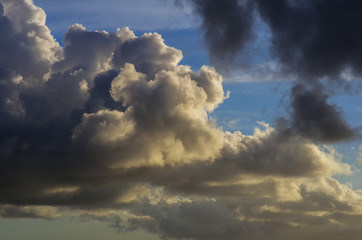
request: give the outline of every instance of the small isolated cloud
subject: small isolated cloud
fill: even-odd
[[[138,37],[127,27],[112,33],[101,31],[87,31],[83,25],[75,24],[69,28],[62,47],[54,40],[45,24],[45,13],[28,0],[0,0],[0,31],[2,35],[0,44],[0,79],[0,218],[40,218],[51,219],[67,214],[81,218],[108,222],[119,231],[145,230],[165,238],[202,240],[207,239],[289,239],[291,235],[304,239],[334,239],[346,233],[350,239],[359,239],[361,232],[362,207],[361,194],[332,178],[336,174],[351,174],[350,166],[342,161],[333,149],[319,146],[299,132],[289,135],[264,123],[248,136],[238,131],[229,132],[216,125],[210,114],[227,98],[222,86],[222,76],[212,67],[203,66],[198,72],[192,71],[190,67],[178,64],[182,58],[182,52],[166,45],[159,34],[151,32]]]
[[[320,88],[309,89],[302,85],[297,85],[293,87],[290,95],[291,107],[290,120],[283,119],[279,119],[280,128],[290,134],[297,134],[317,141],[326,142],[334,142],[355,139],[358,135],[358,129],[354,129],[350,127],[343,117],[341,109],[335,105],[327,102],[329,96],[323,92]]]

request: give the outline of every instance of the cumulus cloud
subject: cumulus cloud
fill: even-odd
[[[333,148],[315,145],[311,140],[300,135],[289,135],[264,123],[249,136],[239,132],[226,132],[209,116],[229,95],[223,91],[222,76],[212,67],[203,66],[196,74],[189,66],[180,65],[182,52],[166,45],[159,34],[150,32],[138,37],[128,28],[119,29],[114,34],[103,31],[88,31],[79,24],[69,27],[62,47],[54,40],[45,24],[45,13],[27,0],[1,1],[0,31],[4,34],[0,46],[8,51],[0,53],[0,87],[1,91],[0,120],[0,218],[41,218],[52,219],[65,214],[108,222],[120,231],[132,231],[140,228],[165,238],[186,239],[256,239],[260,238],[285,239],[296,232],[304,237],[311,236],[327,237],[331,229],[341,233],[356,233],[349,239],[357,239],[361,225],[353,220],[361,218],[361,194],[333,179],[333,174],[351,174],[351,167],[342,161]]]

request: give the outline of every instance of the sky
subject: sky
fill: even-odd
[[[112,0],[63,0],[0,0],[0,238],[8,240],[33,239],[141,240],[180,239],[200,240],[227,239],[316,239],[359,239],[362,234],[362,172],[361,116],[362,34],[362,4],[357,1],[323,0],[292,1],[286,0],[229,0],[140,0],[134,1]]]

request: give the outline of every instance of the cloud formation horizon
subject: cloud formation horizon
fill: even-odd
[[[70,25],[64,39],[64,48],[58,44],[45,24],[46,13],[29,0],[0,0],[0,93],[0,217],[4,219],[13,218],[37,218],[52,219],[65,215],[108,222],[119,231],[131,231],[142,229],[168,239],[261,239],[289,239],[291,235],[297,239],[336,239],[347,232],[351,239],[358,239],[361,233],[362,206],[361,191],[354,190],[332,178],[338,174],[352,174],[351,166],[341,160],[339,154],[330,146],[315,144],[310,137],[303,135],[304,126],[290,125],[301,130],[290,134],[261,122],[252,135],[245,135],[239,131],[231,132],[223,130],[210,115],[230,95],[223,90],[222,77],[213,67],[204,66],[196,73],[188,66],[179,64],[183,56],[180,50],[167,46],[159,33],[147,33],[137,37],[128,27],[109,33],[105,31],[88,31],[80,24]],[[297,88],[294,94],[299,98],[310,93]],[[315,101],[324,107],[325,98],[315,96]],[[323,139],[331,136],[317,135]]]

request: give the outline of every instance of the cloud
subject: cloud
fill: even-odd
[[[223,2],[217,1],[208,1],[197,0],[193,1],[196,11],[202,17],[202,28],[204,32],[204,38],[209,47],[211,56],[219,58],[222,60],[228,61],[233,60],[237,52],[244,47],[246,41],[251,39],[251,27],[253,20],[253,11],[254,5],[251,1],[246,1],[242,4],[235,0]]]
[[[359,13],[362,5],[356,2],[326,1],[318,1],[310,0],[302,2],[283,0],[272,2],[263,0],[231,1],[207,1],[189,0],[194,6],[196,14],[200,16],[202,20],[201,28],[204,33],[204,40],[207,45],[211,58],[218,68],[224,71],[232,69],[237,76],[227,79],[248,80],[282,80],[287,79],[297,82],[291,91],[290,98],[290,115],[288,120],[291,132],[302,135],[321,142],[342,141],[347,141],[359,135],[359,130],[351,128],[343,117],[340,110],[334,105],[326,102],[329,97],[327,89],[332,89],[337,85],[339,89],[343,88],[347,91],[351,91],[350,80],[356,80],[361,76],[359,55],[361,38],[359,27],[362,20]],[[261,40],[257,37],[264,31],[268,34]],[[301,85],[314,90],[300,91]],[[247,59],[247,64],[242,64],[243,59]]]
[[[318,1],[310,0],[302,2],[283,0],[272,2],[266,0],[228,1],[224,2],[216,1],[208,1],[190,0],[193,4],[196,12],[202,19],[202,29],[205,33],[204,39],[208,46],[211,56],[223,61],[233,62],[240,53],[249,50],[244,49],[253,37],[253,32],[258,25],[254,24],[261,19],[267,26],[270,33],[270,46],[272,54],[282,63],[285,71],[295,74],[299,74],[304,77],[329,77],[338,78],[347,70],[353,73],[360,74],[359,43],[362,36],[358,27],[361,21],[359,11],[362,5],[355,1],[343,2],[337,0],[329,1]]]
[[[103,31],[88,31],[79,23],[68,28],[63,48],[54,40],[45,24],[45,13],[28,1],[0,1],[4,14],[0,18],[0,31],[4,34],[0,46],[9,50],[0,53],[0,87],[1,91],[0,120],[0,218],[41,218],[52,219],[62,215],[67,215],[107,222],[119,231],[132,231],[140,228],[167,238],[186,239],[256,239],[260,238],[281,239],[296,233],[305,238],[309,236],[328,237],[331,230],[351,234],[351,239],[358,239],[361,227],[355,220],[361,218],[361,191],[355,191],[332,178],[336,174],[351,174],[351,166],[342,162],[334,148],[319,146],[299,134],[286,136],[284,132],[263,123],[249,136],[238,131],[232,132],[225,131],[209,116],[229,95],[223,91],[222,76],[212,67],[203,66],[196,74],[189,66],[180,65],[182,52],[166,45],[159,34],[150,32],[138,37],[128,28],[119,29],[114,34]],[[316,97],[316,101],[325,107],[325,97]],[[327,104],[333,112],[335,108]],[[25,59],[30,65],[24,65]]]
[[[303,85],[298,85],[293,87],[291,94],[291,106],[292,110],[291,115],[291,122],[288,123],[288,120],[280,119],[280,127],[285,129],[286,132],[301,135],[318,141],[327,142],[333,142],[355,138],[358,134],[358,130],[351,128],[343,118],[341,110],[335,105],[327,102],[329,96],[323,93],[320,88],[312,89],[307,89]]]
[[[112,61],[113,61],[114,67],[118,68],[122,67],[126,62],[131,63],[135,65],[136,70],[140,71],[148,75],[148,79],[154,78],[155,74],[162,70],[174,70],[177,65],[183,57],[181,51],[171,47],[166,46],[163,41],[160,35],[156,33],[148,33],[150,34],[145,34],[139,38],[135,38],[131,40],[126,42],[118,47],[114,53]]]
[[[283,62],[291,71],[309,75],[321,77],[325,76],[338,77],[346,67],[350,67],[354,71],[359,72],[359,44],[361,37],[361,33],[358,27],[362,19],[359,14],[359,10],[362,6],[359,2],[350,1],[346,2],[336,1],[308,1],[301,3],[281,0],[274,3],[267,1],[261,0],[257,2],[259,13],[272,30],[272,38],[273,48],[281,62]]]
[[[1,205],[0,208],[0,217],[4,219],[21,218],[37,218],[48,219],[48,220],[57,218],[61,216],[61,215],[58,210],[54,207],[40,206],[22,206],[20,207],[12,205]]]
[[[180,239],[188,238],[193,239],[218,239],[222,238],[235,239],[246,238],[255,239],[267,237],[271,239],[289,239],[291,235],[298,234],[300,240],[309,237],[313,239],[338,239],[334,234],[340,237],[343,233],[354,239],[358,239],[359,228],[355,221],[360,219],[360,195],[356,194],[347,187],[330,178],[322,178],[305,181],[291,181],[286,179],[274,180],[272,184],[275,191],[270,191],[270,195],[265,195],[265,192],[255,193],[255,181],[247,198],[236,193],[234,197],[226,196],[219,196],[215,198],[195,197],[195,195],[177,199],[167,198],[170,194],[159,189],[153,189],[153,195],[157,197],[146,203],[141,201],[141,204],[134,206],[126,219],[124,214],[113,212],[108,214],[109,218],[102,220],[116,223],[112,225],[121,229],[143,228],[151,232],[162,232],[162,237]],[[118,221],[114,221],[115,216],[119,216]],[[89,214],[87,218],[93,218]]]

